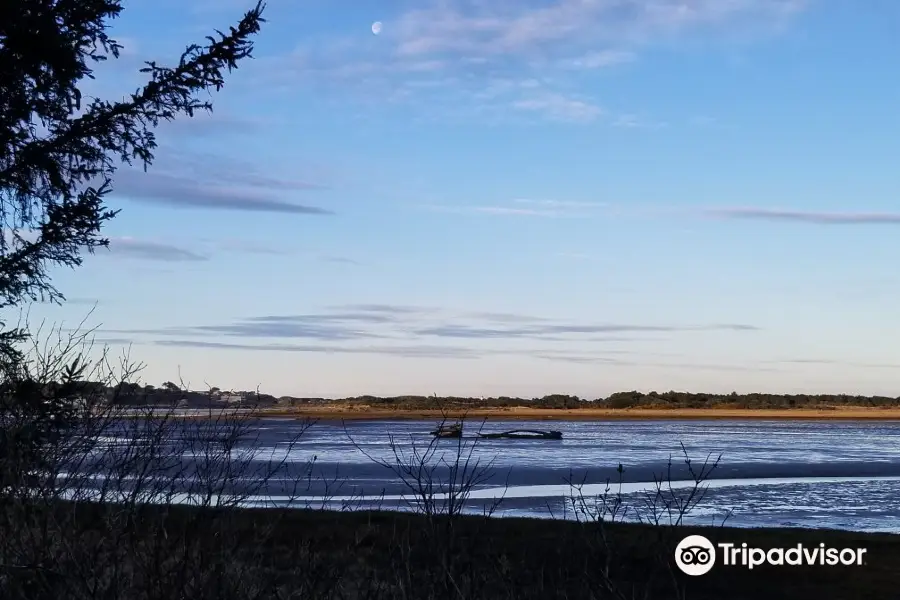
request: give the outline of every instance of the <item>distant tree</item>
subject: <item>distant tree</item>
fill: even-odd
[[[170,381],[166,381],[160,386],[162,390],[170,393],[174,393],[180,391],[180,387],[176,384]]]

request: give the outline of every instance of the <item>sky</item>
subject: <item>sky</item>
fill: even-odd
[[[255,389],[276,395],[323,396],[423,394],[533,397],[556,392],[595,399],[622,390],[716,392],[900,394],[900,234],[900,75],[900,4],[831,0],[270,0],[254,54],[213,97],[214,113],[161,125],[153,167],[117,171],[109,204],[122,211],[105,231],[112,244],[74,271],[54,270],[54,282],[69,299],[63,306],[30,306],[29,321],[92,330],[97,344],[144,364],[143,382],[183,381],[192,388]],[[110,32],[125,47],[120,59],[101,66],[86,92],[115,100],[138,87],[142,60],[173,64],[185,46],[236,22],[251,4],[245,0],[131,0]]]

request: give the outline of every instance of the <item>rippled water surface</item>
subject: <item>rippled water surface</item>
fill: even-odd
[[[900,422],[742,421],[637,421],[599,422],[488,422],[484,430],[535,429],[561,429],[564,436],[560,441],[479,440],[472,458],[491,465],[488,479],[480,483],[473,495],[473,507],[503,495],[498,515],[571,517],[572,480],[584,484],[580,492],[588,497],[605,492],[607,479],[614,481],[609,492],[621,492],[626,504],[639,509],[645,505],[646,492],[660,476],[673,482],[672,497],[686,494],[690,484],[682,447],[686,450],[695,471],[701,469],[705,460],[721,455],[719,466],[711,472],[703,501],[688,520],[720,524],[725,515],[732,526],[793,526],[900,532]],[[428,433],[435,423],[404,421],[318,423],[307,431],[295,447],[287,444],[302,425],[290,419],[266,419],[260,423],[260,439],[266,455],[300,464],[316,457],[315,480],[304,492],[312,498],[326,493],[325,479],[342,481],[341,486],[327,485],[335,506],[348,499],[383,497],[384,505],[402,506],[407,489],[391,471],[374,463],[373,459],[393,460],[392,439],[401,454],[408,456],[414,447],[422,449],[432,440]],[[440,440],[437,454],[452,459],[457,440]],[[617,466],[624,468],[623,483],[619,488]],[[269,490],[269,495],[278,500],[278,490]]]

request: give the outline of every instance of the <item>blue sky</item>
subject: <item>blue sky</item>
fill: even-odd
[[[87,314],[99,341],[146,364],[143,380],[155,384],[181,376],[191,387],[256,388],[278,395],[437,394],[533,396],[565,392],[592,398],[620,390],[900,394],[900,315],[896,302],[900,288],[900,185],[894,164],[900,154],[900,8],[892,3],[813,0],[270,0],[255,54],[214,98],[215,114],[162,126],[156,164],[148,171],[120,169],[110,203],[123,211],[108,228],[112,248],[74,272],[60,271],[54,280],[71,301],[63,307],[35,306],[30,318],[74,324]],[[132,1],[112,30],[127,51],[102,69],[88,91],[113,98],[134,89],[141,59],[172,63],[186,44],[236,21],[247,6],[235,0]]]

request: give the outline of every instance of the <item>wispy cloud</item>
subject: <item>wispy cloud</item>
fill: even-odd
[[[647,362],[634,363],[636,366],[660,368],[665,369],[677,369],[681,371],[694,370],[705,370],[723,372],[779,372],[781,369],[756,363],[747,363],[736,365],[703,363],[693,362],[666,362],[651,361]]]
[[[854,212],[824,212],[745,207],[708,208],[704,211],[708,216],[730,219],[799,222],[812,224],[833,225],[858,225],[862,224],[881,225],[895,225],[900,224],[900,213],[884,212],[880,213]]]
[[[804,365],[827,366],[844,366],[856,368],[875,369],[900,369],[900,364],[882,363],[874,363],[851,361],[832,359],[808,358],[795,358],[793,359],[782,359],[765,361],[766,363],[777,364]]]
[[[142,239],[128,236],[110,236],[110,245],[108,250],[97,251],[100,256],[141,259],[168,262],[193,262],[208,261],[223,253],[258,255],[271,257],[304,256],[309,260],[316,260],[340,264],[359,266],[365,264],[351,258],[337,255],[322,254],[309,251],[299,251],[251,240],[227,238],[222,239],[198,238],[192,240],[196,248],[189,248],[157,240]]]
[[[284,256],[292,254],[291,250],[261,242],[250,240],[228,238],[216,239],[203,238],[199,241],[215,246],[217,248],[225,251],[246,254],[255,254],[273,256]]]
[[[421,315],[433,314],[441,310],[434,307],[428,307],[390,304],[352,304],[335,307],[334,308],[338,310],[354,310],[366,313],[391,315],[398,316]]]
[[[533,199],[519,198],[512,201],[518,204],[530,205],[558,209],[574,209],[597,208],[605,208],[611,206],[607,203],[587,201],[579,201],[548,199]]]
[[[799,10],[805,3],[797,0],[695,0],[689,3],[673,0],[647,0],[625,3],[615,0],[563,0],[536,3],[475,0],[433,2],[404,14],[393,29],[397,31],[398,53],[405,56],[428,56],[453,54],[471,56],[530,56],[538,49],[550,52],[560,47],[608,45],[618,46],[648,43],[659,37],[748,22],[768,23],[781,20]]]
[[[322,345],[272,344],[247,344],[216,342],[192,340],[161,340],[154,343],[158,345],[212,349],[313,353],[338,354],[374,354],[389,355],[410,358],[441,358],[466,359],[477,358],[482,354],[467,348],[419,345],[375,346],[358,346],[354,347]]]
[[[194,249],[158,240],[141,239],[129,236],[111,236],[109,250],[97,252],[101,256],[142,259],[169,262],[194,262],[210,260],[223,253],[258,255],[271,257],[304,256],[310,260],[318,260],[340,264],[355,265],[364,264],[351,258],[335,255],[323,254],[310,251],[301,251],[254,240],[230,238],[217,239],[205,237],[193,239]]]
[[[752,331],[758,328],[749,325],[733,324],[696,326],[652,325],[634,324],[610,324],[550,323],[521,327],[486,327],[452,324],[415,330],[416,334],[427,337],[464,338],[501,338],[505,339],[526,338],[548,340],[561,340],[568,336],[578,336],[588,334],[623,334],[668,333],[692,331]]]
[[[522,217],[566,218],[582,218],[596,215],[610,208],[609,204],[598,202],[572,201],[545,199],[515,199],[509,203],[475,206],[429,205],[424,208],[431,210],[463,214],[479,214],[497,216]]]
[[[247,185],[247,189],[241,190],[228,186],[222,181],[213,181],[201,182],[187,177],[177,176],[153,170],[145,173],[134,170],[121,170],[116,179],[115,192],[135,201],[163,205],[178,208],[193,208],[312,215],[322,215],[333,214],[329,210],[280,200]]]
[[[272,257],[284,257],[291,256],[311,261],[317,261],[358,266],[362,266],[364,263],[353,258],[337,254],[331,254],[318,251],[308,248],[299,248],[295,246],[274,244],[270,242],[251,239],[229,238],[220,239],[206,237],[195,240],[203,245],[210,251],[206,253],[212,255],[219,251],[238,254],[258,255]],[[265,232],[261,237],[265,238]]]
[[[518,94],[532,92],[533,90],[541,88],[544,84],[540,79],[529,77],[499,77],[495,76],[485,81],[483,81],[478,90],[473,92],[473,97],[482,100],[487,100],[494,99],[506,96],[510,94]]]
[[[607,69],[636,60],[644,48],[655,44],[738,32],[775,30],[804,8],[807,0],[643,0],[636,2],[616,0],[536,0],[519,2],[476,0],[424,0],[413,3],[402,3],[396,13],[383,12],[384,31],[378,36],[351,34],[300,45],[288,55],[259,60],[252,68],[271,86],[289,90],[298,85],[322,84],[322,90],[333,90],[335,84],[358,90],[361,98],[377,97],[416,104],[419,110],[435,111],[435,100],[445,99],[452,109],[466,103],[493,118],[514,107],[522,118],[537,117],[581,123],[594,122],[603,123],[620,112],[606,107],[603,100],[578,96],[587,71]],[[489,96],[498,97],[497,81],[509,82],[502,94],[520,94],[504,103],[487,102]],[[522,94],[524,87],[512,82],[540,83],[529,93]]]
[[[284,197],[319,189],[319,185],[260,174],[253,165],[221,156],[185,153],[173,150],[163,150],[155,163],[148,171],[130,167],[119,168],[114,181],[114,193],[135,201],[181,208],[195,208],[215,210],[233,210],[251,212],[269,212],[300,215],[329,215],[333,211],[293,202]]]
[[[212,348],[220,347],[292,350],[285,340],[313,340],[313,345],[294,346],[292,351],[372,352],[372,348],[434,348],[463,341],[471,344],[470,353],[535,353],[528,345],[555,342],[581,345],[566,349],[580,355],[593,354],[588,348],[600,345],[654,341],[663,336],[723,332],[752,332],[759,328],[746,324],[597,323],[570,321],[517,313],[457,311],[428,307],[361,304],[333,308],[316,313],[249,317],[229,323],[172,327],[152,330],[103,330],[105,335],[150,336],[149,342]],[[273,346],[260,340],[280,340]],[[248,341],[233,342],[234,337]]]
[[[258,134],[261,129],[269,124],[266,120],[254,117],[245,117],[216,111],[212,112],[201,111],[189,118],[179,118],[172,121],[161,123],[160,133],[178,136],[197,137],[214,137],[226,135],[243,135]]]
[[[105,346],[129,346],[133,344],[133,340],[126,338],[95,338],[91,341],[94,345]]]
[[[357,260],[348,257],[336,255],[324,255],[320,257],[322,261],[331,263],[358,266],[362,266],[363,263]]]
[[[473,312],[461,314],[463,318],[494,323],[539,323],[551,321],[548,318],[529,315],[525,315],[513,313],[495,312]]]
[[[602,50],[587,53],[578,57],[562,61],[562,65],[566,67],[578,69],[598,69],[631,62],[636,60],[636,53],[631,51],[615,50]]]
[[[618,356],[611,356],[607,354],[592,355],[588,354],[539,352],[531,355],[545,360],[594,366],[635,367],[652,367],[664,369],[695,370],[703,370],[727,372],[777,372],[781,369],[770,366],[755,364],[745,364],[737,365],[691,362],[624,359]],[[650,356],[656,355],[660,353],[642,353],[642,356]]]
[[[503,206],[476,206],[472,207],[460,207],[461,211],[503,216],[526,216],[549,217],[558,217],[563,215],[558,211],[547,209],[530,208]]]
[[[667,127],[667,122],[651,120],[634,114],[620,114],[611,121],[611,125],[614,127],[630,129],[661,129]]]
[[[545,93],[512,102],[512,106],[519,110],[538,112],[556,120],[576,122],[590,122],[596,120],[605,114],[605,110],[599,106],[586,100],[568,97],[558,93]]]
[[[306,315],[289,317],[278,316],[250,319],[231,324],[217,325],[203,325],[181,329],[181,333],[208,334],[219,334],[231,337],[268,338],[299,338],[336,341],[382,338],[386,336],[359,326],[358,319],[323,319],[318,315]]]
[[[113,256],[120,256],[169,262],[189,262],[208,261],[209,257],[185,248],[162,242],[147,240],[142,240],[129,237],[110,237],[109,254]]]
[[[488,356],[504,355],[536,358],[551,361],[593,366],[628,367],[644,367],[651,366],[664,369],[695,370],[707,370],[729,372],[776,372],[780,370],[770,366],[750,364],[734,365],[676,361],[651,361],[622,358],[621,352],[608,352],[597,354],[584,354],[562,351],[497,350],[423,344],[339,346],[319,344],[258,344],[219,342],[199,340],[177,339],[155,341],[155,345],[174,347],[226,350],[330,354],[370,354],[425,359],[476,359]],[[112,339],[112,342],[128,343],[129,340]],[[643,356],[656,356],[660,353],[642,353]]]

